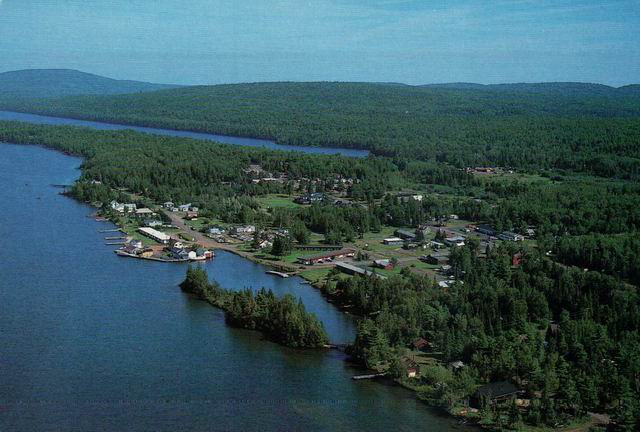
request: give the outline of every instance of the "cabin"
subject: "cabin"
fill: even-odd
[[[513,241],[515,242],[524,240],[524,236],[523,236],[519,234],[507,231],[500,233],[498,236],[499,239],[505,241]]]
[[[428,264],[442,266],[448,264],[449,260],[449,256],[438,253],[434,254],[428,255],[420,257],[419,260]]]
[[[167,209],[171,209],[175,207],[175,204],[173,202],[169,201],[162,203],[163,208]]]
[[[470,398],[469,403],[472,408],[482,408],[483,402],[486,400],[489,404],[494,405],[515,399],[520,390],[513,384],[507,381],[503,381],[499,382],[495,382],[482,386],[475,391]]]
[[[261,249],[271,248],[273,245],[272,241],[264,240],[258,244],[258,248]]]
[[[256,232],[256,227],[253,225],[247,225],[243,226],[238,226],[233,228],[233,232],[238,235],[241,235],[252,234]]]
[[[522,263],[523,256],[522,253],[518,252],[519,253],[514,254],[512,258],[512,266],[517,267],[519,267]]]
[[[135,216],[138,217],[148,217],[153,215],[154,213],[151,209],[147,208],[140,208],[135,210]]]
[[[387,238],[383,239],[382,243],[385,245],[392,246],[401,246],[404,242],[401,238],[397,237],[389,237],[391,238]]]
[[[190,220],[199,218],[198,217],[198,211],[197,211],[190,210],[186,212],[185,219]]]
[[[335,268],[342,272],[346,274],[352,275],[373,276],[377,277],[381,279],[385,279],[385,277],[383,276],[348,263],[342,262],[337,262]]]
[[[431,347],[433,345],[424,338],[420,338],[413,342],[413,345],[414,349],[420,351],[425,352],[429,350]]]
[[[355,249],[347,248],[334,251],[328,251],[321,254],[316,255],[299,257],[297,261],[305,265],[311,265],[320,263],[324,263],[326,261],[332,261],[335,259],[341,259],[349,257],[354,257],[356,253]]]
[[[420,202],[423,200],[423,196],[424,195],[411,192],[404,192],[396,194],[396,198],[399,203],[406,203],[411,201],[415,201]]]
[[[157,227],[162,225],[163,224],[162,221],[154,219],[145,219],[143,223],[144,223],[145,226],[150,227]]]
[[[464,246],[465,242],[465,237],[461,236],[456,236],[454,237],[447,238],[443,241],[447,246],[452,247],[456,246],[459,247]]]
[[[189,211],[192,205],[190,202],[189,204],[185,204],[178,206],[178,210],[182,212],[186,212]]]
[[[394,233],[398,238],[409,241],[415,241],[417,237],[415,230],[401,229],[396,229]]]
[[[475,229],[478,233],[490,236],[494,236],[496,235],[496,231],[489,225],[485,224],[478,224]]]
[[[220,235],[224,233],[225,232],[224,228],[216,226],[212,227],[211,226],[208,230],[208,233],[212,235]]]
[[[387,270],[393,270],[394,266],[392,262],[388,259],[379,259],[373,261],[375,267]]]

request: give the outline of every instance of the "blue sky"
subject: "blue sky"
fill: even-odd
[[[202,0],[0,0],[0,71],[28,68],[73,68],[117,78],[188,84],[204,84],[284,80],[390,81],[414,84],[463,81],[485,83],[559,81],[579,81],[621,85],[640,82],[640,0],[589,1],[581,0],[499,0],[492,1],[334,0],[322,1],[284,0],[226,1]]]

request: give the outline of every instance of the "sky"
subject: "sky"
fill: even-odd
[[[228,0],[0,0],[0,71],[36,68],[71,68],[116,78],[179,84],[208,84],[268,81],[360,81],[417,84],[452,82],[486,83],[565,81],[594,82],[617,86],[640,82],[640,0],[484,0],[417,1],[413,0]]]

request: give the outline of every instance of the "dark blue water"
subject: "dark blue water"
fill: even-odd
[[[264,340],[259,333],[227,327],[222,312],[182,293],[177,285],[184,277],[186,265],[155,263],[117,257],[97,230],[108,227],[87,216],[94,210],[62,195],[50,184],[66,184],[78,177],[80,160],[38,147],[0,144],[0,397],[0,431],[181,430],[386,430],[449,430],[454,424],[436,415],[402,388],[373,382],[354,382],[350,376],[362,372],[351,367],[337,351],[294,351]],[[262,267],[230,254],[221,253],[206,266],[211,276],[228,288],[269,286],[279,294],[289,292],[302,297],[308,309],[316,313],[325,324],[332,340],[340,342],[353,338],[354,320],[326,303],[315,289],[295,279],[281,279],[266,275]]]
[[[190,138],[243,146],[268,148],[274,150],[295,151],[313,154],[338,154],[351,157],[365,157],[370,153],[366,150],[303,146],[295,146],[279,144],[269,140],[237,137],[213,134],[146,127],[124,125],[56,117],[5,111],[0,111],[0,120],[28,122],[38,124],[79,126],[102,130],[133,130],[145,133],[160,135]]]

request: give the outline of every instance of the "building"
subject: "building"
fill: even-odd
[[[294,202],[300,204],[306,205],[321,202],[325,199],[325,194],[319,192],[316,192],[301,196],[295,199]]]
[[[145,219],[144,221],[144,225],[148,227],[155,227],[160,226],[163,224],[162,221],[154,219]]]
[[[243,226],[238,226],[233,228],[233,232],[238,235],[241,235],[252,234],[256,232],[256,227],[253,225],[247,225]]]
[[[411,192],[404,192],[396,194],[396,198],[400,203],[404,203],[412,201],[416,201],[420,202],[423,200],[423,196],[424,195]]]
[[[178,210],[182,212],[186,212],[189,211],[192,205],[191,203],[187,204],[186,204],[178,206]]]
[[[415,231],[416,230],[400,229],[396,229],[394,233],[396,236],[404,240],[413,241],[415,241],[417,237]]]
[[[429,244],[432,248],[437,250],[445,247],[445,244],[435,241],[430,241]]]
[[[147,208],[138,208],[140,209],[136,209],[135,212],[136,217],[148,217],[153,215],[154,213],[151,209]]]
[[[438,265],[440,266],[448,264],[449,260],[449,256],[438,253],[434,254],[428,255],[420,257],[419,260],[428,264],[434,265]]]
[[[481,408],[485,399],[491,405],[515,399],[520,390],[513,384],[507,381],[502,381],[500,382],[496,382],[485,385],[477,389],[472,395],[469,402],[471,407],[477,408]]]
[[[214,227],[210,227],[208,230],[208,233],[212,235],[220,235],[224,233],[225,233],[225,229],[221,227],[215,226]]]
[[[336,262],[336,269],[337,269],[344,273],[351,275],[374,276],[382,279],[386,278],[383,276],[356,266],[354,265],[343,262]]]
[[[272,241],[264,240],[258,244],[258,248],[262,249],[271,248],[273,245]]]
[[[349,248],[346,248],[335,251],[328,251],[321,254],[311,256],[301,257],[298,258],[298,262],[307,265],[311,265],[327,261],[331,261],[335,259],[341,259],[349,257],[354,257],[356,253],[356,250]]]
[[[512,266],[517,267],[518,267],[522,264],[523,254],[519,252],[515,254],[514,254],[512,258]]]
[[[163,207],[166,209],[171,209],[175,207],[175,204],[173,202],[169,201],[163,203]]]
[[[489,225],[485,224],[480,224],[475,227],[476,232],[486,235],[490,236],[494,236],[496,235],[496,231]]]
[[[198,217],[198,211],[196,211],[190,210],[186,212],[185,219],[191,220],[192,219],[197,219]]]
[[[163,244],[169,244],[170,236],[164,233],[149,227],[143,227],[138,229],[140,233],[156,241]]]
[[[377,260],[373,261],[375,267],[376,267],[387,270],[393,270],[394,266],[392,262],[388,259],[381,259]]]
[[[413,342],[413,348],[416,350],[424,352],[428,351],[432,346],[433,345],[424,338],[420,338]]]
[[[404,242],[401,238],[395,237],[389,237],[391,238],[387,238],[383,239],[382,243],[386,245],[395,246],[401,246]]]
[[[444,241],[445,245],[451,247],[455,246],[459,247],[464,246],[465,242],[464,244],[465,238],[462,236],[457,236],[453,237],[447,238]]]
[[[498,236],[499,239],[505,241],[523,241],[525,237],[519,234],[507,231],[500,233]]]

